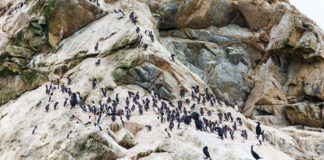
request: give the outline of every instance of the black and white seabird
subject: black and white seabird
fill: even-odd
[[[54,110],[56,110],[57,106],[59,103],[60,102],[56,102],[54,105]]]
[[[63,106],[65,107],[67,103],[68,99],[67,97],[64,102],[64,105]]]
[[[97,84],[97,82],[96,78],[94,78],[92,83],[92,87],[94,90]]]
[[[32,134],[35,134],[37,129],[37,126],[35,126],[32,132]]]
[[[101,91],[104,97],[106,97],[106,92],[103,87],[102,89],[101,87]]]
[[[69,132],[67,136],[67,139],[71,138],[70,137],[71,132],[72,134],[72,130],[70,131]]]
[[[165,131],[166,137],[171,138],[171,137],[167,129],[165,127]]]

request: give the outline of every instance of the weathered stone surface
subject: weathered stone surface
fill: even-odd
[[[126,153],[125,149],[119,146],[118,145],[112,138],[102,132],[93,132],[82,136],[76,137],[66,144],[66,146],[55,154],[50,156],[49,159],[53,160],[60,159],[102,159],[113,160],[124,156]]]
[[[231,4],[229,0],[221,0],[199,1],[201,0],[186,1],[168,0],[163,2],[157,1],[148,1],[151,10],[156,16],[158,20],[158,29],[183,28],[204,28],[210,26],[223,26],[229,24],[235,16],[236,11],[234,9]]]
[[[318,36],[317,37],[314,35],[318,35],[317,31],[307,27],[308,19],[300,16],[296,13],[292,11],[287,11],[282,18],[279,24],[275,26],[271,29],[270,36],[270,40],[266,49],[273,54],[278,54],[281,49],[281,53],[293,55],[293,58],[312,61],[317,60],[323,60],[323,50],[321,49],[323,45],[322,38]]]
[[[277,72],[277,68],[272,60],[273,59],[268,59],[268,61],[264,64],[260,68],[258,73],[255,78],[255,84],[245,103],[245,106],[243,111],[246,116],[251,116],[258,105],[280,105],[287,104],[287,101],[285,96],[285,92],[282,91],[282,86],[275,77]]]
[[[76,0],[78,1],[70,0],[51,0],[51,1],[45,10],[46,11],[45,15],[49,24],[48,28],[48,32],[49,42],[53,48],[58,42],[63,39],[69,36],[73,33],[87,24],[103,16],[104,15],[103,11],[94,4],[88,3],[88,0]]]
[[[118,144],[128,149],[135,146],[138,143],[135,140],[135,138],[133,134],[128,131],[129,130],[122,128],[124,129],[119,130],[116,134],[118,140]]]
[[[317,147],[317,151],[321,158],[324,158],[324,144],[319,144]]]
[[[299,103],[295,104],[292,104],[284,106],[286,107],[285,111],[288,119],[292,125],[300,124],[309,126],[314,127],[323,127],[324,123],[322,111],[321,112],[322,108],[317,104],[318,105],[303,103]]]
[[[285,0],[165,0],[161,1],[151,0],[128,1],[124,0],[99,0],[98,4],[88,0],[50,0],[44,1],[28,0],[22,8],[15,10],[19,3],[15,1],[10,8],[6,0],[4,4],[0,2],[0,16],[0,43],[0,66],[5,66],[0,69],[0,103],[4,103],[0,109],[0,159],[124,159],[203,159],[202,148],[207,145],[213,159],[251,159],[250,145],[259,143],[255,137],[255,121],[261,121],[266,140],[262,146],[255,146],[256,151],[266,159],[320,159],[317,149],[318,144],[324,140],[319,128],[299,127],[288,127],[285,107],[289,102],[291,106],[307,101],[312,106],[323,100],[323,63],[321,59],[323,51],[323,33],[315,24],[301,14]],[[166,123],[161,124],[152,108],[151,91],[159,94],[170,109],[175,109],[180,90],[185,90],[185,98],[189,98],[192,86],[199,86],[201,96],[206,88],[219,100],[227,102],[231,105],[237,104],[245,114],[252,117],[254,121],[248,119],[230,107],[220,107],[216,102],[212,108],[207,105],[197,104],[194,110],[188,108],[192,105],[183,104],[189,111],[211,110],[212,116],[207,118],[214,122],[218,120],[216,113],[231,112],[234,119],[238,116],[242,118],[243,124],[234,135],[235,140],[219,140],[213,133],[197,131],[192,125],[169,131],[172,138],[166,138],[164,129],[168,127]],[[99,100],[105,106],[113,106],[107,100],[108,96],[114,100],[118,92],[121,101],[116,107],[117,111],[124,109],[128,90],[141,95],[137,103],[130,98],[130,107],[134,104],[135,110],[128,121],[123,115],[123,122],[118,115],[114,123],[110,114],[101,114],[100,124],[97,116],[89,112],[89,105],[99,107]],[[65,86],[82,97],[87,111],[81,110],[82,103],[71,109],[69,104],[63,106],[65,99],[71,97],[66,93],[61,93],[61,86],[53,85],[51,101],[45,91],[45,84],[37,88],[47,78],[54,83]],[[324,113],[321,105],[320,110],[312,108],[312,112],[306,109],[296,114],[297,118],[317,124]],[[139,111],[147,97],[151,102],[148,110],[141,115]],[[249,139],[241,143],[240,130],[248,131]],[[132,11],[137,19],[136,25],[130,20]],[[232,126],[231,122],[223,121],[223,125]],[[97,83],[95,87],[90,87],[96,77]],[[32,134],[32,129],[38,125],[36,133]],[[146,125],[151,125],[153,130],[149,131]],[[152,31],[153,41],[147,31]],[[44,108],[48,103],[49,107],[48,113]],[[4,12],[2,9],[2,4],[7,5]],[[175,60],[171,60],[171,54],[175,54]],[[48,41],[55,47],[50,49]],[[57,101],[59,106],[52,107]],[[157,106],[162,106],[159,99]]]

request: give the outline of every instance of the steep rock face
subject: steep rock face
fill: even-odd
[[[207,29],[198,30],[188,29],[167,32],[160,34],[163,36],[162,41],[175,56],[193,72],[200,76],[211,88],[218,97],[226,101],[232,105],[238,104],[242,108],[244,105],[244,101],[254,84],[251,78],[253,72],[261,58],[262,54],[252,46],[248,44],[240,44],[245,39],[253,39],[259,35],[254,35],[245,28],[235,25],[230,25],[220,28],[211,27]]]
[[[148,1],[151,10],[154,16],[159,20],[158,27],[160,29],[183,28],[204,28],[210,26],[223,26],[228,24],[232,22],[236,18],[240,15],[233,8],[230,1],[226,0],[210,0],[206,1],[198,0],[186,1],[168,0],[166,1]],[[217,14],[219,16],[213,16]]]
[[[255,148],[264,157],[271,159],[318,159],[322,154],[320,144],[324,139],[323,134],[314,132],[320,130],[305,128],[313,131],[305,131],[292,128],[279,128],[272,125],[284,126],[289,124],[321,127],[323,112],[319,101],[323,101],[323,80],[322,43],[323,33],[312,21],[302,15],[285,0],[257,0],[245,1],[241,0],[179,1],[147,1],[99,0],[98,4],[85,0],[62,0],[40,1],[29,0],[20,7],[20,1],[7,2],[0,6],[0,35],[5,37],[0,40],[0,104],[0,131],[0,159],[124,159],[200,159],[204,158],[200,148],[208,144],[213,159],[251,159],[250,145],[259,143],[255,138],[255,123],[228,106],[238,105],[243,114],[256,120],[263,122],[262,127],[265,131],[266,144]],[[186,96],[181,101],[192,98],[190,103],[184,105],[190,112],[204,110],[204,117],[216,122],[218,113],[232,112],[233,116],[242,118],[243,124],[235,134],[236,141],[226,140],[222,141],[213,133],[196,131],[193,125],[170,131],[171,138],[165,138],[164,128],[170,127],[167,123],[161,123],[152,108],[140,115],[140,111],[145,99],[156,92],[170,108],[175,109],[180,90],[184,90]],[[111,115],[103,115],[101,123],[97,126],[98,116],[81,109],[82,103],[87,107],[108,105],[107,97],[115,98],[119,93],[121,104],[116,108],[123,111],[128,91],[138,92],[141,98],[138,102],[131,100],[136,107],[130,119],[122,123],[119,115],[116,122],[112,122]],[[193,108],[192,87],[200,87],[199,97],[205,97],[205,89],[218,100],[227,104],[213,102],[215,107],[199,104]],[[61,92],[63,84],[69,91],[78,93],[78,100],[82,99],[77,108],[64,107],[64,103],[70,96],[65,92]],[[241,130],[247,130],[250,139],[242,143]],[[50,96],[45,94],[46,86],[54,93]],[[206,117],[206,111],[211,111],[212,116]],[[151,132],[144,126],[149,124],[152,128]],[[34,126],[38,126],[36,133],[32,133]],[[136,21],[130,19],[133,12]],[[224,125],[232,126],[232,124],[224,121]],[[45,109],[49,104],[49,112]],[[90,121],[92,125],[84,125]]]
[[[70,0],[51,0],[49,4],[45,10],[45,15],[49,24],[48,28],[48,32],[49,42],[53,48],[60,40],[70,36],[73,33],[85,25],[103,16],[104,14],[102,10],[98,7],[96,3],[90,3],[86,0],[76,0],[78,1]]]

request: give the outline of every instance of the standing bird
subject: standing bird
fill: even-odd
[[[57,106],[59,103],[60,102],[56,102],[54,105],[54,110],[56,110]]]
[[[64,102],[64,105],[63,106],[65,107],[67,103],[68,99],[67,97]]]
[[[170,134],[169,133],[165,127],[165,131],[166,137],[171,138]]]
[[[257,122],[256,130],[257,138],[258,140],[259,138],[259,137],[262,133],[261,127],[260,126],[260,122]]]
[[[137,34],[138,33],[140,32],[140,28],[138,26],[136,29]]]
[[[101,87],[101,91],[104,97],[106,97],[106,92],[103,87],[102,89]]]
[[[77,103],[77,98],[75,93],[73,93],[70,100],[71,110],[74,106],[75,108],[75,106]]]
[[[100,64],[100,60],[99,58],[95,64],[97,66],[101,65]]]
[[[69,77],[67,77],[68,81],[68,85],[70,85],[72,81],[73,80]]]
[[[181,90],[180,93],[181,98],[183,98],[185,94],[184,90]]]
[[[171,54],[171,58],[174,63],[175,59],[175,57],[174,59],[175,55],[176,54]]]
[[[259,156],[253,149],[253,145],[251,145],[251,153],[252,155],[255,159],[256,160],[262,159],[263,158]]]
[[[212,160],[211,159],[210,155],[208,151],[208,147],[206,145],[203,149],[203,152],[206,157],[206,159]]]
[[[95,77],[92,83],[92,88],[95,89],[97,82],[96,78]]]
[[[130,13],[129,17],[134,25],[136,25],[137,21],[137,16],[136,18],[134,12],[131,12],[131,15]]]
[[[72,134],[72,130],[70,131],[69,132],[67,136],[67,139],[71,138],[70,137],[71,132]]]
[[[145,43],[143,46],[144,51],[146,51],[148,47],[147,43],[146,45]]]
[[[45,108],[46,112],[48,112],[49,108],[49,104],[47,104]]]
[[[96,52],[98,49],[98,42],[97,42],[94,49],[95,49]]]
[[[32,132],[32,134],[35,134],[37,129],[37,126],[35,126]]]

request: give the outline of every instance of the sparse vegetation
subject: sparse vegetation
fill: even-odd
[[[114,81],[118,84],[122,83],[121,82],[127,74],[129,70],[129,69],[116,68],[112,73],[111,75],[112,75]]]
[[[44,12],[45,13],[43,13],[46,19],[46,23],[45,32],[47,34],[49,30],[50,20],[51,20],[52,12],[55,6],[57,0],[51,0],[49,4],[45,7]]]
[[[108,85],[107,87],[106,85],[105,91],[110,90],[114,90],[114,87],[110,85]]]

